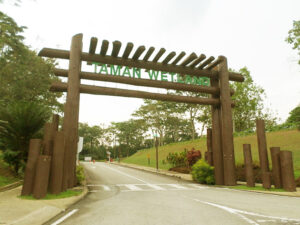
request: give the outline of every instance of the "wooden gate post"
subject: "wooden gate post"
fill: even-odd
[[[74,186],[76,181],[75,177],[76,163],[76,157],[78,137],[78,129],[79,111],[80,89],[79,91],[80,83],[81,61],[82,46],[82,42],[83,34],[78,34],[73,36],[71,45],[69,63],[68,81],[67,96],[64,112],[63,131],[65,134],[65,146],[64,165],[63,188],[64,191],[68,186],[70,188]]]
[[[212,145],[212,129],[208,128],[210,129],[207,129],[207,161],[210,166],[213,166],[213,160]]]
[[[221,134],[221,126],[220,107],[218,106],[213,106],[211,107],[212,115],[212,146],[214,169],[215,183],[218,185],[223,185],[224,183],[224,175],[223,158]],[[214,87],[219,87],[219,83],[218,79],[211,79],[211,86]],[[213,98],[219,98],[219,96],[217,95],[212,95]]]
[[[296,191],[296,187],[294,175],[293,161],[292,156],[292,152],[290,151],[280,151],[280,164],[281,168],[282,182],[284,190],[294,192],[292,191]]]
[[[280,147],[271,147],[270,149],[271,153],[272,163],[272,176],[273,174],[275,188],[282,188],[281,170],[280,161]]]
[[[227,58],[220,55],[218,59],[222,61],[219,65],[220,92],[221,111],[221,115],[222,147],[223,152],[224,170],[224,181],[225,185],[231,186],[232,185],[236,185],[235,164],[234,148],[233,139],[233,121],[232,116],[231,101],[229,81],[229,75],[227,63]]]
[[[253,164],[251,150],[251,145],[249,144],[243,144],[244,162],[245,168],[245,172],[246,176],[247,186],[252,187],[256,186],[255,185],[254,175],[253,170]]]

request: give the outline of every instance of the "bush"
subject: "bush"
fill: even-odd
[[[170,152],[167,157],[166,159],[168,163],[172,165],[173,167],[186,166],[187,156],[187,154],[186,149],[185,151],[178,153],[179,152],[172,153]]]
[[[193,180],[199,183],[204,184],[215,184],[214,173],[214,167],[210,166],[204,159],[199,159],[192,167],[192,174]]]
[[[187,151],[187,158],[188,166],[190,167],[194,165],[200,158],[201,160],[201,152],[199,150],[195,150],[193,147],[190,151]]]
[[[296,181],[296,186],[299,187],[300,187],[300,177],[297,179],[296,179],[295,183]]]
[[[84,170],[83,166],[79,165],[76,167],[76,172],[77,184],[79,185],[83,185],[85,178]]]

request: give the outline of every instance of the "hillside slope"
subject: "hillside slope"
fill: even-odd
[[[300,176],[300,132],[296,130],[288,130],[286,131],[281,131],[271,132],[266,134],[267,138],[267,144],[268,148],[274,146],[279,147],[283,150],[289,150],[293,152],[293,157],[295,172],[295,176],[298,177]],[[159,147],[159,169],[170,169],[170,164],[163,164],[163,160],[165,161],[167,155],[171,152],[179,152],[184,150],[185,148],[189,150],[193,147],[198,150],[200,150],[203,157],[206,150],[206,138],[202,138],[192,141],[174,143]],[[258,162],[258,157],[257,138],[255,134],[247,136],[234,138],[234,144],[236,163],[243,163],[243,144],[251,144],[252,154],[253,160]],[[147,149],[140,150],[132,156],[123,159],[122,162],[148,166],[147,154],[151,155],[150,156],[150,166],[155,168],[155,148]],[[269,161],[271,166],[271,161],[270,152],[269,153]]]

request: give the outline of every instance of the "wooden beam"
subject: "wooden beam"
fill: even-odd
[[[141,55],[145,50],[145,46],[139,46],[134,54],[132,58],[134,60],[138,60]]]
[[[188,91],[193,92],[204,93],[218,95],[219,93],[219,89],[215,87],[203,86],[188,84],[177,83],[173,82],[159,81],[147,79],[142,79],[132,78],[120,76],[109,75],[96,73],[86,72],[81,72],[81,76],[80,74],[81,79],[83,79],[109,82],[126,84],[140,86],[149,87],[162,88],[174,90]],[[58,69],[54,69],[54,74],[61,77],[67,77],[68,73],[68,70]]]
[[[215,61],[211,63],[205,68],[206,70],[210,70],[217,66],[217,65],[221,63],[221,62],[220,58],[216,59]]]
[[[169,64],[166,65],[161,63],[156,63],[145,61],[145,59],[148,60],[146,57],[150,49],[149,49],[143,60],[137,60],[135,61],[130,59],[116,58],[109,56],[103,56],[97,54],[93,55],[86,53],[82,53],[81,59],[84,61],[89,61],[109,64],[126,66],[139,68],[150,69],[167,72],[177,73],[182,74],[186,74],[198,76],[202,76],[212,78],[218,77],[218,71],[213,71],[201,70],[192,68],[184,67],[177,66],[176,63],[183,57],[185,53],[180,53],[182,54],[177,56],[177,57],[171,65]],[[64,59],[69,59],[70,53],[69,51],[48,48],[44,48],[39,52],[39,56]],[[229,78],[231,81],[244,82],[244,77],[239,73],[229,72]],[[177,61],[178,57],[180,59]]]
[[[153,62],[155,63],[158,62],[158,61],[163,54],[164,54],[166,50],[163,48],[162,47],[152,61]]]
[[[102,43],[100,53],[101,56],[105,56],[107,52],[109,44],[110,43],[106,40],[103,40]]]
[[[207,59],[202,63],[198,66],[198,69],[202,69],[207,65],[212,62],[215,58],[212,56]]]
[[[114,41],[113,43],[113,47],[111,55],[113,57],[118,57],[118,54],[120,50],[121,46],[122,45],[120,41]]]
[[[204,54],[202,54],[190,65],[188,66],[191,68],[195,68],[199,63],[203,61],[206,57]]]
[[[154,47],[150,47],[147,52],[143,59],[143,61],[148,61],[148,60],[154,51],[156,49]]]
[[[221,102],[218,99],[206,98],[195,97],[183,96],[167,94],[163,94],[153,93],[141,91],[135,91],[131,90],[103,87],[98,86],[86,85],[81,84],[80,87],[80,93],[99,95],[104,95],[115,96],[126,97],[139,98],[156,100],[167,101],[186,103],[196,104],[209,105],[217,105]],[[66,92],[67,90],[67,83],[59,82],[54,82],[51,86],[50,90],[56,92]]]
[[[172,63],[173,67],[174,66],[187,54],[185,52],[181,52],[175,59]]]
[[[123,54],[122,57],[124,59],[128,59],[129,56],[132,50],[134,45],[132,44],[134,43],[128,42],[125,49]]]
[[[176,54],[174,51],[170,53],[169,53],[166,58],[161,62],[164,64],[168,64],[168,63]]]
[[[184,66],[183,67],[187,65],[195,59],[197,58],[197,55],[195,53],[191,53],[180,65],[180,66]]]
[[[97,45],[98,39],[96,37],[92,37],[90,40],[89,53],[90,54],[95,54],[95,52]],[[92,65],[92,64],[91,62],[87,62],[87,65]]]

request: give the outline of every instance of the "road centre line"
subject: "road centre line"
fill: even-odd
[[[60,218],[60,219],[50,225],[57,225],[64,221],[65,220],[78,211],[78,209],[74,209],[68,213],[64,216]]]
[[[129,189],[134,191],[138,191],[142,190],[142,189],[135,185],[129,184],[124,185]]]

